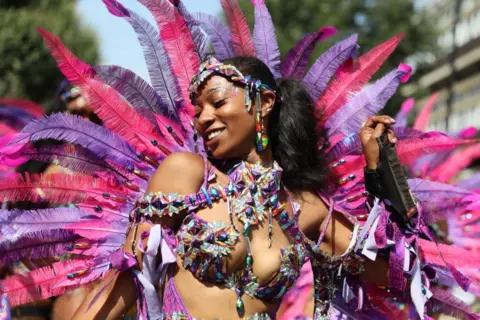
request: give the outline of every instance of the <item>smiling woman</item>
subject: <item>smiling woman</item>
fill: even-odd
[[[35,248],[55,243],[55,251],[72,252],[80,258],[61,262],[24,276],[12,277],[0,283],[14,305],[57,294],[102,278],[76,312],[75,319],[116,319],[136,304],[139,319],[274,319],[281,300],[298,279],[302,266],[310,260],[314,278],[314,318],[342,317],[379,319],[406,316],[417,312],[422,319],[434,301],[445,301],[444,286],[458,281],[468,290],[479,290],[476,282],[463,275],[475,276],[480,260],[474,256],[466,264],[451,264],[447,272],[425,224],[423,212],[411,193],[418,194],[418,200],[441,189],[440,197],[457,198],[459,207],[476,198],[476,194],[446,185],[434,185],[427,181],[409,188],[395,152],[395,144],[403,162],[424,154],[424,147],[467,144],[437,133],[404,132],[397,138],[392,127],[396,121],[387,116],[375,116],[401,83],[407,80],[411,69],[403,64],[367,88],[361,89],[401,38],[395,36],[360,58],[361,64],[351,64],[357,47],[355,35],[347,38],[325,52],[307,72],[307,63],[315,43],[336,32],[330,26],[301,40],[281,61],[268,10],[262,0],[255,0],[256,22],[253,39],[235,0],[221,0],[230,28],[210,15],[190,14],[180,1],[139,1],[152,11],[159,30],[115,0],[104,0],[109,12],[133,25],[144,50],[152,81],[152,86],[129,70],[110,66],[91,68],[71,54],[54,35],[40,31],[64,74],[85,93],[90,106],[104,120],[104,129],[72,115],[54,116],[31,123],[14,143],[54,136],[81,145],[95,154],[84,158],[90,175],[15,181],[16,187],[6,186],[0,196],[12,200],[27,199],[75,203],[69,212],[12,213],[4,220],[15,228],[6,230],[8,243],[0,247],[0,257],[8,261],[19,250],[19,242],[37,228],[46,234],[47,244],[35,236]],[[464,250],[439,245],[446,259]],[[408,314],[396,308],[397,298],[412,306]],[[447,280],[436,289],[436,270]],[[34,221],[34,227],[24,227],[23,216]],[[51,251],[38,249],[34,255],[48,255]],[[50,219],[50,224],[39,224],[35,219]],[[215,57],[210,54],[210,42],[215,49]]]

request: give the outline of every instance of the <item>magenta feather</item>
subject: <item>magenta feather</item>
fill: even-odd
[[[344,106],[340,107],[328,120],[325,126],[328,130],[329,136],[341,133],[347,135],[359,131],[362,124],[371,116],[375,114],[383,108],[386,103],[395,92],[399,84],[407,79],[412,69],[407,65],[401,64],[397,69],[391,72],[361,92],[348,103]]]
[[[208,34],[211,39],[213,47],[215,51],[215,56],[220,60],[224,60],[232,57],[236,55],[233,50],[231,34],[229,27],[214,16],[201,12],[197,12],[192,14],[193,17],[203,30]]]
[[[413,128],[417,129],[418,130],[425,131],[428,125],[431,113],[440,93],[436,92],[429,97],[422,108],[422,109],[417,117],[413,126]]]
[[[78,116],[64,113],[60,113],[37,119],[29,123],[15,139],[12,143],[19,144],[23,144],[30,141],[35,141],[48,139],[52,139],[69,142],[73,144],[77,144],[97,155],[100,159],[108,159],[124,168],[129,167],[138,163],[138,158],[135,152],[129,144],[119,136],[105,128],[84,119]]]
[[[419,138],[411,139],[398,142],[397,152],[402,163],[403,164],[412,165],[420,156],[431,153],[436,153],[436,152],[453,150],[459,147],[471,145],[477,141],[475,140],[456,139],[448,136],[438,133],[434,135],[427,134]]]
[[[63,226],[62,229],[71,231],[79,235],[84,238],[92,240],[97,240],[111,236],[120,235],[125,235],[127,232],[128,223],[122,222],[107,222],[101,219],[91,219],[85,221],[75,222]]]
[[[451,156],[445,161],[432,171],[429,176],[434,180],[447,183],[456,176],[463,170],[469,166],[480,157],[480,144],[476,144],[465,149],[457,152]]]
[[[241,9],[236,0],[221,0],[221,4],[225,15],[230,27],[232,42],[233,49],[235,55],[240,56],[255,56],[255,51],[250,31],[248,25]]]
[[[473,127],[467,127],[463,129],[456,135],[457,138],[470,139],[475,137],[478,133],[478,132],[477,128]]]
[[[108,182],[88,176],[58,173],[56,174],[25,176],[18,175],[13,179],[0,181],[0,198],[6,201],[16,202],[20,201],[41,202],[47,202],[61,204],[79,203],[85,201],[93,201],[116,208],[121,207],[128,199],[123,188]],[[115,196],[122,201],[116,201],[112,198]]]
[[[160,107],[166,107],[166,113],[172,114],[176,114],[175,110],[181,100],[180,89],[173,74],[171,63],[161,41],[159,41],[160,37],[159,33],[148,21],[126,8],[115,0],[103,0],[108,10],[114,15],[125,19],[132,27],[136,33],[143,50],[145,59],[153,89],[158,95],[161,102]]]
[[[190,102],[188,89],[192,78],[196,73],[200,64],[200,59],[196,51],[195,43],[193,42],[191,34],[184,19],[171,3],[165,0],[160,1],[140,0],[141,3],[151,11],[157,23],[161,40],[170,60],[173,72],[178,82],[183,101],[182,108],[192,119],[194,114],[194,109]]]
[[[336,28],[328,26],[309,34],[295,44],[288,52],[285,58],[281,63],[281,73],[283,78],[290,78],[298,80],[302,80],[305,75],[306,70],[310,57],[314,50],[317,43],[326,39],[334,35],[339,31]]]
[[[195,43],[195,49],[201,61],[203,61],[210,52],[210,45],[211,45],[209,37],[204,33],[192,14],[187,10],[185,5],[180,1],[173,4],[178,10],[178,11],[185,20],[187,26],[191,33],[193,42]]]
[[[276,79],[281,77],[280,68],[280,52],[278,42],[275,33],[275,28],[271,16],[265,3],[263,0],[254,0],[255,24],[253,34],[253,41],[255,48],[257,58],[264,62],[268,66],[274,77]]]
[[[412,98],[408,98],[403,102],[399,111],[395,118],[396,121],[395,126],[402,127],[406,127],[408,123],[408,117],[415,104],[415,100]]]
[[[68,274],[77,271],[87,269],[90,265],[89,260],[66,260],[23,274],[16,274],[4,280],[0,280],[0,293],[4,293],[8,294],[8,298],[11,306],[14,306],[31,302],[38,300],[45,299],[65,293],[69,289],[66,287],[56,287],[57,283],[67,278]]]
[[[317,105],[322,111],[325,121],[341,106],[345,103],[352,94],[361,90],[363,86],[370,80],[373,75],[383,64],[397,46],[405,34],[400,34],[375,47],[363,55],[358,58],[353,67],[353,69],[349,68],[340,69],[335,79],[330,82],[324,94],[317,101]]]
[[[91,67],[78,59],[67,49],[57,37],[42,29],[39,29],[48,48],[57,62],[61,71],[69,80],[74,85],[80,88],[89,105],[102,120],[104,125],[127,140],[141,152],[145,152],[148,147],[136,136],[141,136],[146,140],[152,140],[156,137],[154,133],[154,127],[134,110],[126,101],[122,99],[114,89],[98,81],[93,79],[95,72]]]
[[[356,43],[357,39],[357,35],[355,34],[339,42],[330,48],[317,59],[308,72],[303,80],[303,82],[308,88],[313,100],[316,101],[327,86],[329,80],[335,73],[341,64],[356,53],[358,46]]]

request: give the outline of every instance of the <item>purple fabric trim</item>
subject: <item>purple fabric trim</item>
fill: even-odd
[[[166,314],[180,313],[188,317],[188,320],[192,319],[192,318],[187,309],[180,294],[173,278],[173,273],[169,278],[165,287],[163,299],[163,312]]]

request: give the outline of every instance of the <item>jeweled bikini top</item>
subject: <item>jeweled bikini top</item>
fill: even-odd
[[[272,169],[241,162],[229,172],[230,181],[226,187],[204,184],[196,194],[186,196],[177,194],[150,193],[138,201],[136,213],[147,216],[155,215],[164,216],[185,212],[189,212],[177,234],[177,253],[182,257],[184,268],[192,272],[199,280],[224,285],[234,290],[238,297],[236,307],[240,316],[244,311],[242,294],[264,300],[278,300],[294,284],[305,261],[307,254],[305,243],[305,237],[298,227],[297,219],[298,205],[294,209],[294,217],[290,217],[283,204],[279,202],[278,194],[281,188],[281,168],[275,164]],[[251,227],[267,220],[271,246],[273,217],[277,220],[281,227],[292,237],[294,242],[291,246],[281,249],[281,265],[279,270],[266,285],[260,286],[252,270],[253,260],[250,245]],[[193,212],[202,207],[211,206],[213,202],[223,198],[227,201],[230,224],[220,223],[209,223]],[[244,237],[246,245],[245,268],[233,273],[227,272],[227,258],[239,240],[240,235]],[[243,225],[242,230],[237,230],[233,222],[234,214]]]

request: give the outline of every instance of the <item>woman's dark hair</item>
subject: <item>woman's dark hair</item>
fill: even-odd
[[[283,169],[283,182],[288,189],[294,191],[313,190],[328,186],[328,172],[325,159],[322,153],[317,147],[317,143],[321,137],[326,142],[325,133],[316,131],[316,126],[318,117],[315,113],[313,101],[304,86],[296,80],[284,79],[275,80],[269,68],[259,59],[252,57],[233,57],[222,62],[233,65],[245,76],[249,75],[274,89],[278,95],[270,116],[268,134],[272,148],[273,156]]]

